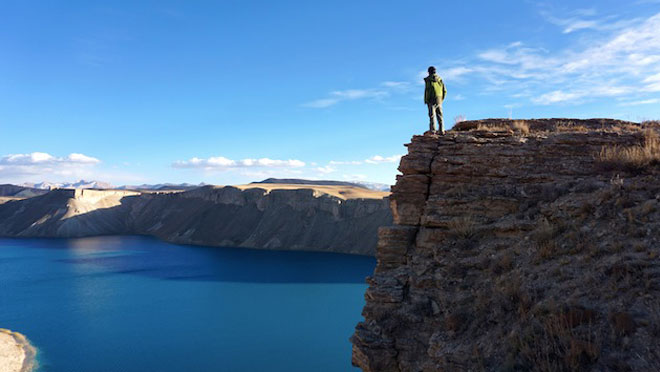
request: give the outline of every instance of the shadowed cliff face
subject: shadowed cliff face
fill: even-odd
[[[209,186],[180,193],[142,193],[127,191],[93,190],[54,190],[45,195],[27,199],[10,201],[0,205],[0,236],[17,237],[76,237],[97,235],[136,234],[151,235],[170,242],[188,244],[294,250],[323,251],[374,255],[378,227],[391,224],[391,216],[387,199],[343,199],[308,189],[267,191],[259,188],[242,190],[232,187],[215,187]]]
[[[445,136],[414,136],[400,164],[400,175],[390,197],[395,226],[380,228],[377,254],[378,264],[365,295],[364,321],[357,325],[353,338],[353,363],[366,371],[565,370],[659,370],[660,353],[655,345],[660,344],[660,208],[659,150],[657,134],[628,123],[610,121],[606,124],[575,121],[558,132],[550,121],[540,121],[535,131],[518,122],[523,130],[512,129],[512,121],[491,122],[491,128],[465,124],[465,132],[451,132]]]

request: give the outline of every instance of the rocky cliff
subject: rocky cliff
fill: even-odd
[[[271,185],[267,188],[253,187],[236,188],[207,186],[184,192],[145,193],[121,190],[80,190],[56,189],[44,195],[21,200],[12,200],[0,205],[0,236],[13,237],[76,237],[96,235],[135,234],[151,235],[167,241],[186,244],[296,250],[324,251],[374,255],[378,226],[391,224],[391,216],[387,199],[382,198],[383,193],[375,193],[371,199],[362,190],[360,194],[339,187],[323,186],[321,191],[301,186]],[[358,195],[363,197],[357,198],[341,197],[344,195]]]
[[[378,264],[365,294],[364,321],[357,325],[353,342],[353,363],[366,371],[463,371],[474,370],[607,371],[660,370],[660,207],[660,143],[656,130],[635,124],[608,120],[547,120],[527,121],[495,120],[463,123],[445,136],[414,136],[399,166],[401,172],[391,197],[394,226],[380,228],[377,254]]]

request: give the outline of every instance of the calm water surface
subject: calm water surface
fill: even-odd
[[[89,371],[352,371],[350,364],[351,346],[348,340],[361,316],[366,277],[373,271],[375,260],[367,257],[323,253],[262,251],[230,248],[211,248],[174,245],[143,237],[97,237],[78,239],[0,239],[0,326],[24,333],[39,350],[40,371],[70,372]]]

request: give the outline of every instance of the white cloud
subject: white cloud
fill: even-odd
[[[660,73],[657,74],[649,76],[643,80],[643,82],[648,84],[644,87],[644,90],[652,92],[660,91]]]
[[[660,99],[656,98],[651,99],[641,100],[635,101],[625,102],[618,104],[621,106],[635,106],[640,105],[653,104],[660,103]]]
[[[315,108],[324,108],[332,106],[340,102],[361,99],[379,99],[390,95],[387,91],[379,89],[350,89],[346,90],[339,90],[330,92],[329,97],[316,100],[303,104],[304,107]]]
[[[176,161],[171,165],[175,168],[195,168],[209,170],[223,170],[237,168],[295,168],[304,167],[305,163],[299,160],[292,159],[286,160],[278,160],[267,158],[234,160],[219,156],[218,157],[200,158],[194,157],[188,160]]]
[[[358,165],[362,164],[362,161],[330,161],[329,164],[332,165]]]
[[[366,163],[372,164],[391,163],[398,162],[400,159],[402,155],[395,155],[388,157],[384,157],[379,155],[375,155],[365,160]]]
[[[544,105],[569,101],[574,100],[577,98],[581,98],[583,94],[577,93],[570,93],[564,92],[560,90],[555,91],[544,94],[539,97],[533,99],[533,102]]]
[[[90,168],[101,162],[99,159],[82,154],[76,153],[72,153],[64,157],[57,157],[47,153],[41,152],[33,152],[25,154],[10,154],[0,157],[0,179],[13,182],[17,182],[20,180],[31,180],[36,181],[48,179],[59,179],[66,178],[71,179],[87,177],[91,177]]]
[[[67,160],[71,162],[87,164],[95,164],[100,162],[99,160],[93,157],[87,156],[83,154],[77,153],[70,153],[72,154],[68,155]]]
[[[366,175],[362,174],[343,174],[342,177],[344,180],[353,181],[362,181],[367,179],[368,178]]]
[[[454,66],[446,66],[440,70],[466,72],[454,81],[455,85],[468,84],[472,86],[481,82],[483,94],[508,94],[512,98],[526,98],[535,104],[545,105],[561,103],[578,104],[602,97],[623,97],[645,99],[645,94],[660,91],[660,17],[659,13],[644,19],[621,20],[607,17],[598,20],[598,26],[593,26],[600,32],[590,38],[588,44],[583,44],[585,40],[577,40],[574,47],[553,51],[529,46],[517,41],[498,48],[491,48],[475,54],[473,61],[462,60]],[[595,14],[591,9],[574,11],[570,17],[577,18]],[[576,30],[580,27],[588,27],[586,23],[579,24],[562,21],[568,29]]]
[[[317,167],[316,169],[319,173],[323,174],[327,174],[331,173],[336,172],[336,168],[333,167],[328,165],[329,166],[321,167]]]
[[[336,161],[332,160],[328,163],[329,166],[346,165],[353,165],[372,164],[391,163],[398,162],[402,155],[393,155],[388,157],[384,157],[380,155],[375,155],[365,160],[341,161]]]
[[[381,83],[381,85],[390,88],[397,88],[402,89],[409,88],[411,84],[409,83],[411,82],[399,81],[386,81]]]
[[[639,21],[638,19],[622,20],[618,20],[613,16],[598,18],[593,18],[598,13],[593,9],[578,9],[567,14],[567,15],[560,17],[555,16],[546,11],[540,13],[548,22],[563,28],[562,33],[566,34],[582,30],[608,31],[621,29],[629,26]]]
[[[0,166],[19,166],[42,165],[58,165],[62,166],[84,164],[95,164],[101,161],[97,159],[83,154],[73,153],[65,157],[55,157],[47,153],[39,152],[34,152],[27,154],[11,154],[0,157]]]
[[[455,67],[444,70],[440,70],[440,76],[445,80],[452,80],[460,78],[462,76],[470,73],[474,71],[472,70],[474,69],[463,66],[457,66],[459,67]],[[426,76],[426,72],[422,75]]]
[[[596,9],[576,9],[560,18],[547,12],[541,13],[547,21],[561,27],[562,33],[571,34],[581,30],[590,30],[589,39],[575,39],[573,46],[560,50],[550,50],[525,44],[520,41],[514,41],[509,44],[480,51],[471,58],[458,58],[452,64],[436,65],[439,73],[445,81],[457,86],[481,84],[480,91],[486,95],[495,93],[513,98],[526,99],[537,105],[566,104],[578,104],[604,97],[625,97],[643,100],[648,93],[660,91],[660,34],[660,12],[645,19],[637,18],[623,19],[619,16],[597,16]],[[305,107],[320,108],[329,107],[345,101],[363,99],[377,100],[395,94],[406,93],[421,86],[427,71],[418,71],[413,81],[385,81],[372,89],[356,89],[330,92],[327,97],[306,103]],[[463,96],[450,94],[449,99],[460,100]]]
[[[329,107],[338,103],[341,100],[334,98],[327,98],[325,99],[320,99],[316,100],[303,104],[304,107],[315,108],[324,108]]]

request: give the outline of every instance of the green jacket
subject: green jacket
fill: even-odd
[[[441,104],[445,97],[447,92],[444,84],[441,78],[436,74],[434,74],[424,78],[425,83],[424,104],[435,103]]]

